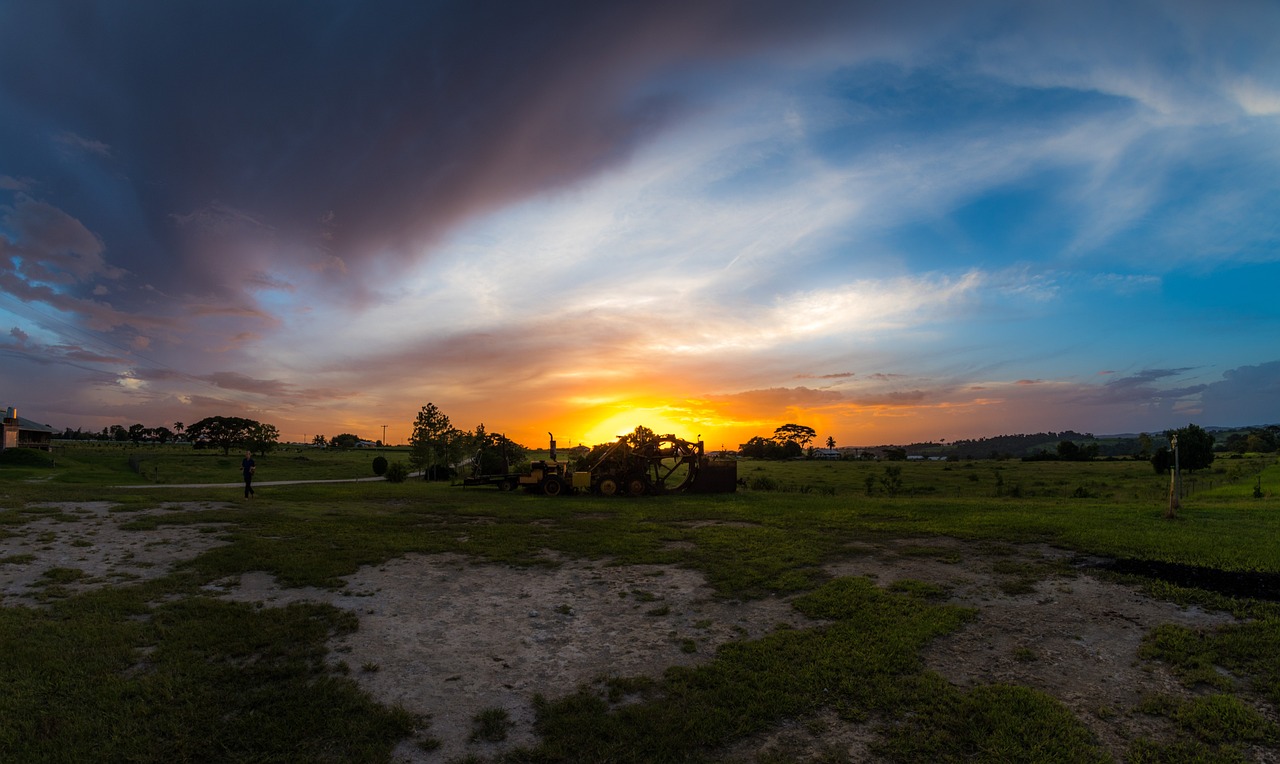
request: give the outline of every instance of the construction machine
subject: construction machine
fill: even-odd
[[[637,442],[629,436],[621,436],[612,444],[598,446],[575,466],[571,462],[558,460],[555,437],[550,435],[549,459],[532,461],[529,472],[488,475],[474,475],[463,480],[463,486],[493,485],[505,491],[520,488],[550,496],[581,491],[606,496],[620,495],[637,496],[684,492],[731,493],[736,490],[736,462],[707,458],[702,441],[690,442],[668,434]]]

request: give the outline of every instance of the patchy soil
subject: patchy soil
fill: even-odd
[[[30,507],[50,512],[20,526],[0,529],[0,605],[39,605],[46,591],[55,587],[59,592],[72,594],[95,587],[126,584],[160,577],[169,573],[174,563],[192,558],[205,551],[226,543],[220,536],[221,525],[213,523],[196,526],[166,526],[143,533],[123,530],[120,526],[144,515],[216,507],[212,504],[171,504],[155,510],[111,512],[112,502],[85,502]]]
[[[605,561],[560,560],[548,552],[546,568],[520,569],[474,562],[461,555],[410,555],[357,571],[342,590],[283,589],[267,574],[253,573],[207,586],[212,595],[273,606],[304,599],[332,604],[359,615],[360,630],[333,642],[331,658],[376,699],[430,717],[430,724],[396,750],[397,761],[431,764],[533,743],[533,695],[558,696],[604,676],[659,675],[667,667],[707,661],[724,641],[756,638],[784,624],[803,627],[807,621],[781,599],[741,602],[716,599],[699,572],[664,566],[614,566]],[[1143,636],[1160,623],[1205,627],[1230,622],[1229,616],[1154,600],[1095,575],[1101,563],[1046,546],[982,545],[939,538],[851,543],[848,559],[827,568],[833,576],[870,576],[883,586],[910,579],[938,586],[944,601],[976,609],[977,616],[958,631],[932,643],[923,654],[928,667],[962,688],[1000,682],[1026,685],[1053,695],[1074,712],[1118,760],[1135,737],[1163,738],[1171,732],[1167,720],[1134,712],[1135,705],[1147,694],[1188,695],[1165,667],[1136,657]],[[106,502],[62,505],[62,512],[13,528],[0,541],[0,596],[4,605],[38,605],[48,585],[73,591],[158,576],[220,543],[216,526],[170,527],[140,533],[119,528],[140,512],[111,513]],[[725,761],[755,761],[763,752],[869,760],[874,723],[854,724],[827,715],[784,723],[768,734],[742,741],[722,753]],[[503,743],[468,742],[477,713],[504,709],[514,725]],[[1257,761],[1276,761],[1274,750],[1250,751]],[[430,738],[440,744],[430,750],[420,744]]]

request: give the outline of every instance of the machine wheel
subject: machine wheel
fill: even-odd
[[[627,490],[629,495],[636,496],[640,496],[648,493],[649,487],[649,483],[647,479],[641,476],[637,476],[628,479],[627,484]]]
[[[618,482],[613,477],[606,477],[601,480],[597,487],[598,493],[603,496],[613,496],[618,492],[619,488]]]
[[[513,491],[519,486],[515,479],[508,479],[500,482],[498,485],[499,490],[504,492]]]
[[[561,495],[564,491],[566,487],[564,481],[557,476],[550,476],[544,480],[542,487],[544,495],[553,497]]]

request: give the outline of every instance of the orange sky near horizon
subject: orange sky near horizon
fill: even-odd
[[[811,427],[816,431],[815,445],[824,445],[830,436],[838,447],[883,445],[963,440],[1018,432],[1088,430],[1085,426],[1042,412],[1040,427],[1021,427],[1048,396],[1067,397],[1079,393],[1075,386],[1030,384],[1025,381],[1001,386],[981,386],[958,390],[913,393],[859,402],[813,392],[820,403],[792,400],[794,389],[777,396],[734,396],[668,399],[647,395],[546,398],[517,395],[501,400],[452,402],[442,399],[431,401],[448,416],[453,427],[470,432],[480,424],[529,448],[545,448],[551,432],[560,447],[608,443],[642,425],[659,434],[671,434],[691,441],[701,438],[708,450],[735,449],[754,436],[770,437],[778,426],[793,423]],[[261,420],[276,423],[285,442],[308,441],[318,433],[330,437],[347,431],[368,439],[382,439],[382,424],[386,424],[386,441],[390,446],[408,443],[418,409],[382,418],[346,408],[341,425],[272,420],[266,412]]]

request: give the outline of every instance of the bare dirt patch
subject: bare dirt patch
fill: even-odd
[[[376,699],[430,717],[430,724],[396,750],[398,761],[435,763],[532,744],[533,695],[560,696],[604,676],[660,675],[667,667],[708,661],[722,642],[759,637],[784,623],[802,627],[809,624],[782,599],[742,602],[717,599],[698,572],[670,566],[616,566],[604,561],[560,560],[548,554],[546,567],[520,568],[477,563],[461,555],[411,555],[359,570],[341,590],[283,589],[266,573],[253,573],[209,585],[210,594],[274,607],[302,599],[328,603],[358,615],[359,631],[333,641],[331,658]],[[884,587],[908,579],[939,587],[944,601],[976,609],[976,617],[956,632],[933,642],[923,653],[927,666],[962,688],[1001,682],[1036,687],[1066,704],[1117,760],[1136,736],[1166,738],[1171,732],[1166,721],[1134,711],[1147,693],[1188,694],[1164,666],[1137,658],[1142,636],[1162,623],[1209,627],[1231,621],[1230,616],[1160,602],[1095,575],[1069,552],[1045,546],[992,546],[942,539],[882,540],[851,545],[849,559],[827,567],[832,576],[870,576]],[[57,505],[58,513],[10,528],[0,542],[0,590],[4,605],[39,604],[49,570],[70,569],[83,573],[62,586],[75,591],[159,576],[222,542],[216,526],[170,526],[144,531],[125,530],[120,525],[144,514],[215,507],[202,504],[120,513],[104,502]],[[784,721],[773,732],[740,742],[724,752],[724,761],[755,761],[763,751],[868,760],[873,726],[824,717]],[[514,726],[502,743],[469,743],[473,720],[481,711],[503,709]],[[1273,760],[1273,751],[1252,751],[1259,761]],[[437,740],[440,747],[425,751],[420,742]]]
[[[360,629],[332,645],[336,658],[345,661],[361,686],[379,701],[431,716],[431,725],[418,740],[403,743],[397,750],[398,761],[443,762],[536,742],[532,732],[534,695],[556,698],[604,676],[657,676],[670,665],[690,665],[710,659],[718,645],[730,640],[756,638],[784,623],[797,627],[806,621],[784,601],[773,599],[746,603],[716,599],[700,573],[666,566],[617,566],[598,561],[560,560],[557,567],[527,569],[475,563],[459,555],[412,555],[355,573],[341,592],[312,589],[282,589],[266,574],[252,574],[222,583],[227,597],[274,606],[300,600],[327,602],[360,615]],[[469,743],[474,717],[485,709],[503,709],[514,726],[501,744]],[[440,741],[440,748],[426,752],[417,743],[427,736]]]
[[[869,546],[863,556],[829,568],[834,575],[869,575],[884,587],[908,578],[945,587],[949,603],[976,609],[977,617],[960,629],[935,641],[923,652],[926,666],[962,688],[998,683],[1022,685],[1048,693],[1068,707],[1091,731],[1116,760],[1123,760],[1124,752],[1135,738],[1165,739],[1173,731],[1168,720],[1135,711],[1144,696],[1160,693],[1186,698],[1191,695],[1164,665],[1139,659],[1138,652],[1144,635],[1160,624],[1175,624],[1193,628],[1210,627],[1234,621],[1230,615],[1155,600],[1131,588],[1100,579],[1091,573],[1092,560],[1079,559],[1071,552],[1046,546],[989,547],[948,539],[916,540]]]
[[[169,526],[143,531],[126,530],[120,526],[140,517],[176,511],[187,511],[216,508],[214,504],[173,504],[154,509],[127,512],[111,511],[112,502],[81,502],[32,506],[37,510],[49,510],[49,514],[17,526],[8,526],[0,537],[0,603],[7,605],[39,605],[49,586],[57,586],[61,591],[72,594],[94,588],[156,578],[167,574],[178,561],[190,559],[207,550],[226,543],[217,532],[219,525]]]

